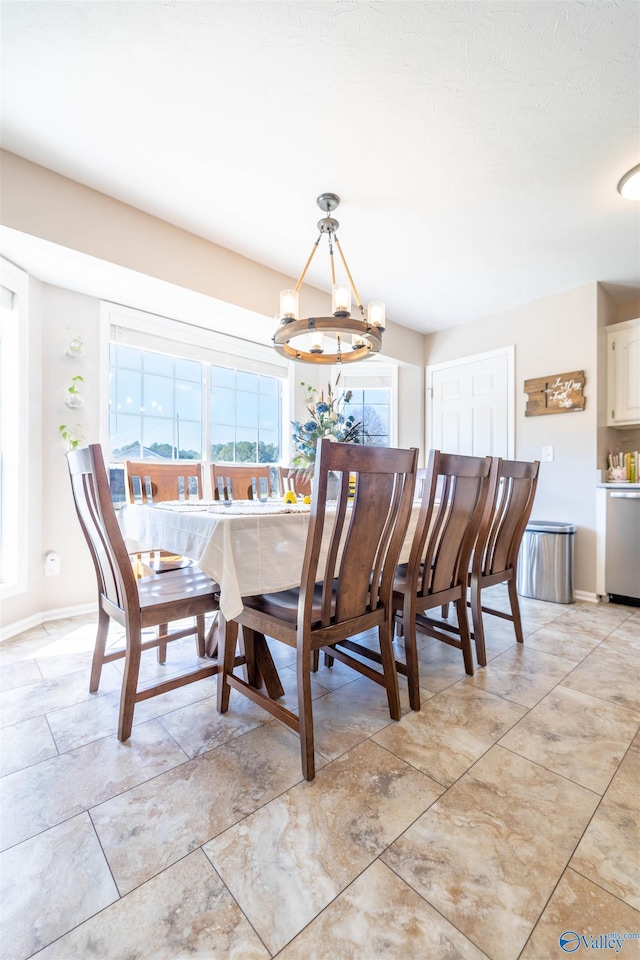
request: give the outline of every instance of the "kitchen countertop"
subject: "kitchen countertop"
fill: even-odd
[[[614,481],[610,482],[602,482],[597,484],[597,487],[601,488],[620,489],[633,489],[635,490],[640,489],[640,483],[636,482],[632,483],[628,482],[617,482]]]

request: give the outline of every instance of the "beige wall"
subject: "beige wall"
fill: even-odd
[[[92,256],[262,314],[272,318],[277,311],[280,291],[292,286],[292,278],[252,261],[233,252],[5,151],[0,151],[2,190],[1,222],[6,226]],[[384,339],[385,355],[412,364],[422,352],[422,335],[389,321]],[[322,315],[328,311],[328,296],[315,288],[305,285],[302,290],[303,302],[310,315]]]
[[[573,522],[577,524],[574,587],[579,591],[595,594],[595,485],[597,461],[598,385],[597,317],[598,301],[597,284],[593,283],[481,320],[429,335],[425,339],[425,359],[427,364],[438,363],[515,344],[515,429],[516,459],[541,460],[542,446],[554,446],[553,463],[542,463],[533,519]],[[522,387],[526,379],[581,369],[585,371],[587,408],[582,412],[524,418],[526,396]]]
[[[640,317],[640,298],[635,299],[625,303],[615,305],[615,320],[609,321],[617,323]]]

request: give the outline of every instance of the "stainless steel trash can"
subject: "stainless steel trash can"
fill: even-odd
[[[552,521],[532,521],[526,526],[519,554],[516,587],[518,594],[526,597],[558,603],[570,603],[574,602],[573,589],[573,563],[574,543],[576,528],[575,524]]]

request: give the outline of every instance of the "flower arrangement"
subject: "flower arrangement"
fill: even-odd
[[[313,387],[302,382],[301,386],[306,390],[306,403],[309,419],[302,422],[292,421],[293,433],[292,437],[296,452],[292,464],[309,476],[313,476],[316,454],[316,447],[318,439],[329,437],[339,442],[360,443],[361,423],[355,420],[354,415],[347,412],[346,408],[352,396],[352,391],[348,390],[336,393],[339,380],[339,375],[333,388],[329,382],[326,392],[319,392]]]

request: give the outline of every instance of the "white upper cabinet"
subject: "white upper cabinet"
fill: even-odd
[[[640,423],[640,318],[607,327],[608,368],[607,383],[608,399],[607,426],[626,426]]]

